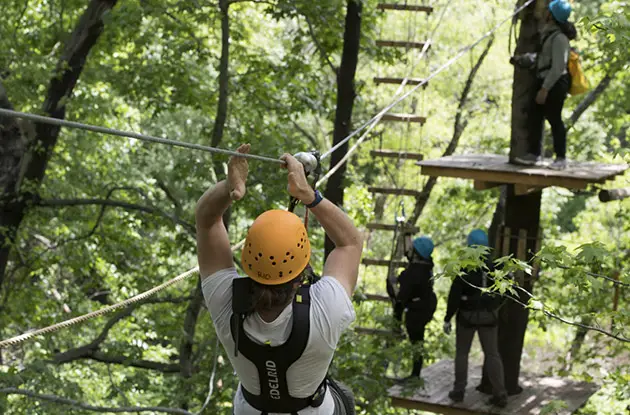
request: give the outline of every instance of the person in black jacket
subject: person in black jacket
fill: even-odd
[[[398,277],[399,290],[394,307],[394,316],[398,321],[402,321],[403,312],[405,316],[405,326],[411,343],[417,345],[424,341],[424,333],[426,325],[432,320],[437,304],[437,298],[433,290],[433,268],[434,264],[431,256],[434,246],[432,240],[427,237],[418,237],[413,242],[413,248],[410,255],[410,262],[408,266]],[[419,377],[422,369],[423,359],[421,352],[416,352],[412,372],[410,378]]]
[[[501,296],[482,292],[478,287],[489,287],[494,283],[483,268],[467,270],[465,274],[454,279],[449,292],[447,310],[444,322],[444,333],[449,334],[451,330],[450,320],[457,312],[455,374],[454,388],[449,394],[450,399],[456,402],[463,401],[467,384],[468,364],[468,357],[475,332],[478,332],[492,389],[493,396],[489,403],[504,408],[507,404],[507,394],[505,386],[503,365],[498,349],[498,309],[501,304]],[[468,246],[488,246],[488,237],[485,231],[476,228],[468,235]],[[488,269],[492,270],[492,263],[488,261],[487,265]]]

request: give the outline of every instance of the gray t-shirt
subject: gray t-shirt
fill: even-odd
[[[341,334],[356,319],[352,303],[344,288],[335,278],[326,276],[310,288],[311,305],[310,310],[310,333],[307,346],[301,358],[290,367],[287,373],[289,393],[296,398],[304,398],[312,395],[325,377]],[[258,373],[254,364],[241,354],[234,356],[234,341],[231,333],[230,320],[232,312],[232,280],[240,277],[234,267],[216,272],[202,281],[202,288],[207,308],[210,312],[217,333],[239,378],[240,382],[250,393],[260,394]],[[290,334],[292,325],[292,306],[290,303],[273,322],[265,322],[256,312],[244,320],[244,330],[251,339],[261,344],[280,345],[286,342]],[[322,405],[316,408],[308,407],[298,413],[301,415],[331,415],[334,411],[334,403],[329,390]],[[234,398],[234,414],[239,415],[260,415],[259,411],[250,406],[245,400],[240,386]]]

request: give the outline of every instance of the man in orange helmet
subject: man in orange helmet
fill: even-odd
[[[282,156],[288,171],[288,192],[303,203],[313,213],[336,246],[327,258],[322,277],[315,285],[302,284],[311,253],[307,231],[299,218],[291,212],[279,210],[264,211],[250,226],[240,260],[247,277],[240,277],[234,267],[228,235],[221,218],[231,204],[245,196],[248,165],[246,158],[232,156],[228,165],[228,178],[206,191],[197,204],[196,213],[198,256],[203,293],[218,335],[240,380],[240,384],[234,398],[234,415],[287,414],[311,415],[354,414],[354,403],[351,392],[325,376],[342,333],[356,317],[350,298],[356,285],[362,248],[362,238],[350,219],[337,207],[311,188],[306,179],[303,165],[289,154]],[[237,152],[248,153],[251,145],[241,145]]]

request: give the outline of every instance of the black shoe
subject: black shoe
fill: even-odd
[[[508,396],[512,396],[517,395],[523,392],[523,388],[522,387],[517,385],[515,389],[511,390],[508,390]]]
[[[492,388],[493,387],[482,384],[479,384],[476,388],[476,390],[484,394],[488,395],[492,395]]]
[[[488,402],[490,405],[502,408],[505,408],[507,405],[507,396],[493,396]]]
[[[458,403],[463,401],[464,399],[464,392],[462,391],[458,391],[452,390],[454,391],[450,391],[448,395],[451,400]]]

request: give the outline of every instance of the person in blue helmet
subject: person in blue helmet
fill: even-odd
[[[437,304],[437,298],[433,290],[433,270],[434,264],[431,256],[434,248],[433,241],[428,237],[424,236],[414,239],[412,248],[408,254],[409,264],[405,270],[398,277],[399,290],[394,306],[394,316],[398,321],[402,321],[403,314],[405,314],[405,325],[410,341],[418,347],[424,341],[425,327],[432,320]],[[414,361],[411,376],[407,379],[419,377],[422,369],[423,359],[421,351],[417,350],[414,354]]]
[[[444,332],[448,335],[451,331],[451,319],[457,313],[456,340],[455,377],[453,390],[449,393],[449,398],[457,403],[463,401],[467,384],[468,366],[468,357],[475,332],[478,333],[484,356],[485,365],[492,388],[493,396],[489,403],[496,406],[503,407],[507,406],[507,394],[505,386],[503,365],[498,349],[498,310],[501,304],[501,296],[482,292],[478,287],[490,287],[494,282],[483,267],[472,269],[464,269],[464,274],[454,279],[449,292],[446,316],[444,320]],[[468,235],[467,242],[468,246],[488,246],[488,237],[486,232],[480,229],[475,229]],[[487,270],[492,270],[492,263],[487,260],[486,264]]]
[[[545,13],[545,25],[541,34],[541,44],[539,52],[535,55],[535,59],[526,59],[525,55],[512,57],[511,62],[522,66],[529,66],[522,61],[528,61],[534,68],[538,81],[538,91],[529,115],[530,125],[532,129],[529,135],[528,154],[521,156],[515,157],[515,163],[525,165],[539,165],[541,161],[543,135],[541,129],[545,118],[549,122],[552,130],[555,160],[549,167],[556,170],[566,169],[566,130],[562,117],[562,111],[571,83],[571,78],[567,68],[570,50],[570,41],[577,37],[577,31],[574,24],[568,21],[572,9],[570,3],[566,0],[552,0]]]

